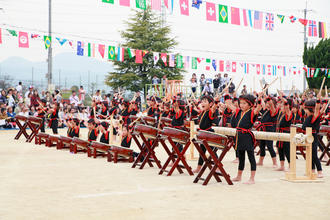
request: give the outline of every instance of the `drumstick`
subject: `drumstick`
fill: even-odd
[[[324,77],[319,91],[319,94],[321,94],[323,86],[324,86],[325,81],[326,77]]]
[[[231,82],[229,82],[219,95],[220,98],[226,90],[226,88],[227,90],[230,85],[233,79],[232,77],[230,81]]]
[[[43,107],[41,102],[38,100],[37,101],[40,106],[42,111],[46,114],[47,114]]]
[[[240,82],[235,91],[235,92],[239,90],[239,88],[241,85],[243,81],[243,76]]]
[[[259,80],[259,83],[262,91],[263,88],[263,85],[262,80]]]
[[[263,92],[267,90],[271,85],[277,81],[278,77],[277,76],[274,80],[263,89]]]
[[[282,77],[280,77],[280,90],[282,91],[283,90],[282,87]]]

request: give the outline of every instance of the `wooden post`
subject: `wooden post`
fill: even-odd
[[[314,178],[313,178],[312,173],[312,143],[306,145],[306,176],[309,177],[310,177],[310,179],[316,179]],[[306,129],[306,134],[311,135],[312,135],[312,129],[313,128],[309,127],[307,128]]]
[[[285,180],[292,182],[322,182],[322,180],[318,180],[316,174],[312,173],[312,145],[313,139],[312,132],[312,128],[308,127],[306,131],[307,138],[304,144],[298,144],[306,147],[306,163],[305,176],[296,177],[296,148],[297,144],[295,139],[294,141],[293,137],[296,135],[296,128],[291,127],[290,132],[290,171],[286,173]]]
[[[195,126],[194,121],[190,121],[190,142],[194,138],[195,134]],[[190,153],[188,157],[189,160],[196,160],[198,159],[194,157],[194,144],[191,142],[190,145],[190,151],[189,151]]]

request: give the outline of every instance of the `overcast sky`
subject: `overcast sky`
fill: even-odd
[[[186,55],[228,60],[249,62],[265,64],[288,65],[302,66],[303,38],[303,26],[298,22],[291,24],[286,16],[284,24],[280,24],[276,14],[291,15],[302,17],[305,6],[305,0],[244,0],[209,0],[209,2],[248,9],[271,12],[275,14],[275,26],[274,31],[259,30],[228,24],[206,21],[205,8],[204,2],[199,10],[190,7],[190,17],[180,15],[178,0],[174,0],[174,15],[166,14],[166,23],[172,27],[172,33],[179,43],[176,52]],[[132,13],[131,8],[119,6],[118,0],[116,0],[114,5],[102,3],[102,0],[53,0],[53,31],[55,35],[70,39],[96,43],[117,44],[123,42],[118,31],[124,30],[123,21],[127,20]],[[48,32],[48,0],[0,0],[0,8],[4,8],[0,13],[0,28],[10,28],[37,33]],[[47,52],[40,41],[30,41],[30,49],[24,49],[18,48],[17,39],[7,39],[5,44],[0,45],[0,61],[12,56],[20,56],[33,61],[43,61],[47,59]],[[313,10],[308,13],[307,19],[327,22],[328,37],[330,33],[330,0],[308,0],[308,9]],[[302,90],[302,75],[283,78],[283,89],[290,89],[293,84]],[[251,88],[253,83],[257,90],[259,83],[259,76],[250,75],[245,76],[244,83]],[[54,54],[71,51],[77,53],[68,46],[64,47],[57,46],[54,50]],[[186,82],[192,72],[205,73],[210,77],[216,72],[206,72],[202,70],[194,71],[190,69],[185,78]],[[233,76],[236,83],[242,78],[242,73],[237,73]],[[317,43],[320,38],[309,38],[309,42]],[[135,7],[135,0],[131,0],[131,7]],[[267,82],[273,78],[266,78]]]

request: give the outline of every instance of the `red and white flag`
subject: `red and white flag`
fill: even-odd
[[[181,0],[179,1],[180,5],[180,10],[182,15],[190,16],[189,15],[189,7],[188,0]]]
[[[105,52],[105,45],[103,45],[99,44],[98,46],[98,50],[102,58],[104,58]]]
[[[216,21],[216,8],[214,3],[206,2],[206,19],[209,21]]]
[[[232,62],[232,72],[235,73],[236,71],[236,67],[237,63],[236,62]]]
[[[19,43],[19,47],[24,48],[29,48],[29,41],[27,32],[19,32],[19,36],[18,39]]]
[[[2,36],[1,27],[0,30],[0,44],[2,44]]]
[[[267,65],[267,74],[270,75],[271,75],[272,67],[271,65]]]
[[[261,71],[260,70],[260,64],[256,64],[256,73],[259,75]]]
[[[161,53],[161,59],[163,62],[166,67],[167,65],[167,54],[165,53]]]

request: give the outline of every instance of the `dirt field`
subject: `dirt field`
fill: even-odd
[[[268,152],[264,167],[257,167],[256,185],[247,185],[240,183],[230,186],[225,183],[217,183],[212,179],[208,186],[193,183],[194,177],[184,174],[180,175],[175,171],[172,177],[158,176],[159,168],[132,169],[131,164],[123,163],[107,163],[105,158],[91,159],[85,154],[71,154],[66,150],[58,150],[25,142],[21,139],[14,142],[14,137],[17,131],[0,131],[0,219],[128,219],[276,219],[330,219],[329,207],[330,203],[330,168],[322,163],[325,177],[323,183],[291,183],[279,179],[285,176],[283,172],[272,171],[271,162]],[[237,165],[230,162],[234,159],[234,152],[230,151],[225,158],[224,166],[232,177],[236,175]],[[300,158],[297,163],[300,176],[304,174],[304,161]],[[157,153],[162,161],[166,160],[164,149],[158,148]],[[250,166],[246,160],[246,170],[243,177],[243,181],[248,179]],[[188,161],[194,169],[197,161]],[[86,138],[86,129],[81,136]],[[61,134],[65,134],[65,130],[60,130]]]

